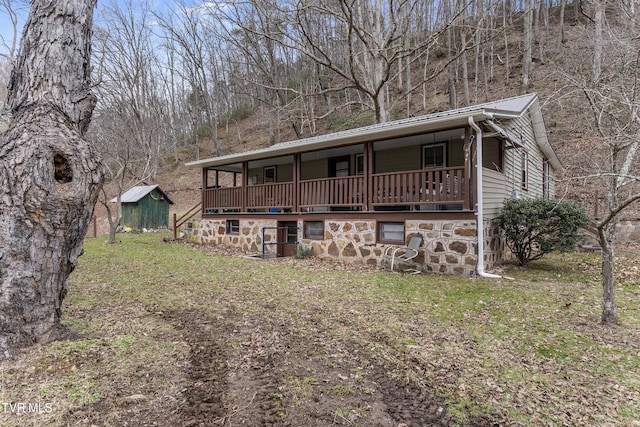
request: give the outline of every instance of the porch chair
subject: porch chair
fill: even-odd
[[[399,263],[408,261],[414,258],[418,255],[420,246],[422,245],[423,240],[421,236],[415,236],[411,238],[408,246],[390,246],[385,249],[384,259],[390,261],[390,271],[394,271],[394,266]],[[412,270],[417,274],[420,270]]]

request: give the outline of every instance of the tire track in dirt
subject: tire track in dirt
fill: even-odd
[[[351,339],[335,339],[321,327],[312,333],[302,324],[303,331],[279,316],[277,312],[265,307],[265,311],[258,315],[232,315],[211,320],[193,313],[180,313],[170,322],[185,329],[185,338],[192,349],[192,366],[188,374],[195,388],[186,392],[188,407],[181,414],[184,425],[267,426],[290,426],[365,425],[373,427],[405,427],[448,426],[452,421],[446,408],[433,392],[410,382],[404,382],[392,375],[392,367],[384,366],[368,357],[366,349]],[[492,421],[483,419],[470,419],[465,425],[469,427],[492,426]]]
[[[196,312],[187,312],[174,311],[161,313],[162,318],[169,323],[177,330],[182,332],[183,338],[190,348],[189,359],[190,363],[186,373],[191,383],[183,391],[185,402],[179,413],[182,426],[223,425],[226,413],[224,405],[224,394],[226,389],[227,375],[227,367],[224,362],[227,358],[225,344],[216,338],[217,334],[213,332],[221,329],[217,323]]]
[[[183,338],[190,348],[190,364],[186,373],[191,384],[183,390],[185,402],[179,413],[182,426],[209,426],[242,425],[257,426],[278,424],[278,405],[272,398],[278,389],[277,343],[262,333],[255,334],[255,329],[246,327],[241,318],[234,316],[218,316],[213,320],[200,312],[163,312],[162,318],[183,333]]]

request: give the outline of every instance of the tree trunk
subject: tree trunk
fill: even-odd
[[[3,185],[0,189],[0,338],[0,359],[9,356],[14,349],[57,338],[63,332],[60,323],[62,301],[67,291],[67,279],[82,252],[82,243],[89,225],[103,177],[103,169],[97,152],[83,137],[91,119],[96,100],[90,89],[90,43],[95,0],[33,0],[30,15],[23,34],[20,51],[10,79],[7,104],[12,114],[8,129],[0,137],[0,175]]]
[[[593,41],[594,49],[593,54],[592,77],[592,82],[597,82],[600,78],[602,66],[603,44],[603,32],[605,17],[605,6],[604,1],[595,1],[594,8],[595,8],[594,15],[594,37]]]
[[[523,49],[522,66],[522,86],[525,91],[528,90],[532,64],[532,31],[533,17],[532,0],[526,0],[525,6],[524,17]]]
[[[615,297],[615,281],[614,270],[615,260],[614,251],[612,246],[612,242],[615,230],[615,220],[606,225],[598,228],[602,253],[602,274],[603,296],[603,308],[601,321],[602,325],[613,326],[620,324],[616,306]]]

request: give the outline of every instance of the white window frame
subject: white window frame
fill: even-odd
[[[543,198],[548,199],[551,197],[551,193],[550,195],[551,190],[550,179],[551,181],[550,172],[550,167],[549,162],[547,159],[543,159]]]
[[[239,220],[235,219],[227,219],[226,222],[226,234],[234,235],[238,235],[239,233]]]
[[[404,222],[392,221],[387,221],[383,222],[378,222],[378,241],[382,243],[399,244],[405,244],[405,239],[406,225]],[[391,226],[388,228],[396,228],[398,229],[385,230],[386,226]]]
[[[521,155],[521,172],[520,176],[521,184],[520,182],[522,190],[528,190],[529,174],[529,155],[528,150],[522,148]]]

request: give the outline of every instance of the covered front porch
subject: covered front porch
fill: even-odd
[[[369,141],[353,145],[296,153],[275,157],[242,161],[231,164],[204,167],[202,200],[203,214],[240,213],[270,213],[414,211],[469,211],[474,210],[475,154],[468,127],[464,127],[379,141]]]

